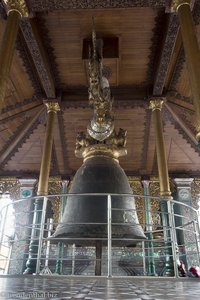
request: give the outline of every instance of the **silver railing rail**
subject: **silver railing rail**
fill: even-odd
[[[116,226],[134,226],[129,222],[120,224],[112,222],[112,212],[117,210],[129,213],[134,210],[125,208],[121,209],[113,207],[112,202],[113,196],[133,197],[137,203],[144,201],[146,196],[125,194],[88,194],[77,194],[75,195],[92,197],[107,196],[107,224],[107,238],[102,238],[103,244],[103,248],[101,261],[102,267],[102,274],[108,276],[126,275],[137,276],[141,275],[152,276],[179,276],[178,263],[181,259],[185,264],[187,269],[192,265],[200,265],[200,240],[199,211],[183,203],[170,199],[162,200],[158,197],[148,197],[149,201],[153,203],[149,210],[146,212],[142,206],[136,210],[140,220],[144,220],[140,224],[145,232],[147,239],[143,240],[128,239],[132,245],[131,247],[116,247],[112,246],[113,241],[118,239],[112,239],[112,229]],[[27,265],[33,265],[35,274],[55,274],[74,275],[78,274],[85,275],[94,275],[95,264],[96,260],[95,251],[95,247],[81,247],[74,244],[69,246],[67,241],[73,237],[57,239],[49,238],[57,226],[61,221],[53,220],[53,214],[49,213],[49,209],[56,200],[58,204],[64,196],[69,197],[75,194],[69,194],[52,195],[41,197],[33,197],[17,200],[3,207],[0,212],[0,266],[1,274],[22,274],[27,269]],[[10,217],[9,206],[13,207],[15,214],[14,234],[10,237],[7,233],[6,223]],[[160,208],[161,201],[166,201],[166,211],[162,211]],[[94,225],[101,225],[104,223],[84,223],[91,226]],[[78,242],[87,238],[75,238],[74,236],[73,240]],[[145,220],[145,215],[149,215],[148,224]],[[123,236],[119,241],[127,241]],[[175,211],[178,206],[179,212]],[[89,239],[94,241],[95,237]],[[77,222],[76,225],[82,225]]]

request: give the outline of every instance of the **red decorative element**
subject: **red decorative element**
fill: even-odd
[[[200,268],[197,266],[194,266],[190,267],[189,272],[194,276],[192,277],[200,278]]]

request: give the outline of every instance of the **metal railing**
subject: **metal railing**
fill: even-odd
[[[93,197],[104,196],[107,203],[107,222],[103,223],[86,223],[82,224],[77,221],[74,226],[87,224],[87,226],[99,225],[103,225],[107,226],[107,237],[97,238],[102,241],[103,246],[101,258],[96,258],[95,246],[79,246],[81,240],[96,241],[95,237],[92,238],[76,237],[55,238],[51,237],[60,221],[53,220],[53,216],[49,209],[52,205],[52,201],[62,202],[63,197],[75,196],[72,194],[51,195],[43,197],[34,197],[17,200],[3,207],[0,213],[0,266],[2,274],[23,274],[27,267],[32,264],[32,273],[37,274],[90,275],[94,275],[97,261],[101,260],[101,274],[109,277],[119,275],[144,276],[179,276],[178,263],[181,259],[185,264],[187,269],[192,265],[200,265],[200,246],[199,211],[183,203],[173,200],[167,199],[165,200],[158,197],[148,197],[150,204],[156,201],[159,204],[157,209],[150,205],[149,211],[144,211],[144,208],[136,209],[139,218],[145,220],[145,215],[149,215],[148,223],[139,221],[143,229],[147,239],[113,238],[112,233],[114,226],[138,226],[127,221],[123,223],[113,223],[112,216],[114,211],[122,211],[125,215],[134,211],[126,208],[121,209],[113,207],[112,202],[113,197],[132,197],[134,201],[146,201],[146,196],[125,194],[77,194],[75,195]],[[15,216],[14,232],[13,236],[8,236],[6,232],[6,220],[10,219],[9,210],[10,205],[14,208]],[[174,206],[178,206],[181,213],[174,210]],[[120,240],[120,246],[111,246]],[[123,243],[127,245],[127,239],[130,243],[130,246],[121,246]],[[165,210],[161,209],[164,202]],[[71,240],[76,241],[70,245]],[[69,223],[65,225],[73,225]]]

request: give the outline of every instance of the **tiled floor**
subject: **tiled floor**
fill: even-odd
[[[182,300],[193,300],[200,299],[200,279],[191,279],[187,278],[181,279],[151,278],[138,278],[134,277],[115,278],[109,279],[101,277],[76,277],[72,278],[64,276],[53,276],[49,277],[41,276],[33,276],[6,277],[0,277],[0,299],[21,299],[26,300],[35,299],[39,300],[44,299],[49,299],[62,300],[66,299],[93,300],[101,300],[105,299],[114,300],[128,300],[132,299],[137,300],[145,300],[149,299],[162,300],[166,299],[169,300],[177,299]]]

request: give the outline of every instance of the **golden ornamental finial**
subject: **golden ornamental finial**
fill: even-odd
[[[149,108],[153,110],[151,111],[157,110],[155,109],[161,110],[162,108],[162,104],[163,106],[164,100],[161,98],[157,98],[159,99],[151,99],[150,101]]]
[[[12,11],[17,11],[21,16],[22,17],[28,17],[28,11],[25,0],[4,0],[5,3],[7,7],[7,14],[10,15],[8,14]]]
[[[190,7],[191,1],[192,0],[172,0],[171,5],[171,11],[173,12],[177,12],[180,6],[185,5],[189,5]]]
[[[76,139],[76,146],[75,153],[76,157],[81,158],[85,160],[93,156],[99,155],[109,157],[118,161],[118,158],[127,154],[126,145],[126,139],[127,131],[120,128],[118,132],[114,129],[114,119],[112,115],[112,104],[113,100],[110,89],[109,83],[107,79],[103,74],[102,70],[103,50],[103,39],[97,39],[93,20],[92,42],[92,46],[89,50],[89,90],[88,88],[89,96],[89,104],[93,107],[94,111],[93,115],[87,127],[87,133],[79,132]]]
[[[47,102],[43,103],[47,106],[47,111],[48,113],[54,111],[52,112],[56,112],[60,111],[60,107],[58,102]]]
[[[102,141],[109,137],[112,133],[114,129],[114,126],[112,114],[112,108],[113,98],[110,90],[109,83],[106,77],[102,73],[103,66],[102,62],[103,58],[102,52],[103,52],[103,39],[97,39],[95,29],[94,22],[93,18],[92,43],[92,47],[89,51],[89,91],[88,89],[89,95],[89,105],[94,108],[94,113],[92,119],[88,125],[87,130],[90,136],[98,141]]]

